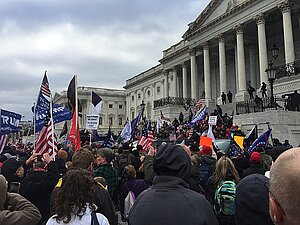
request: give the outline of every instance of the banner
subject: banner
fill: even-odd
[[[53,123],[55,124],[63,121],[70,120],[72,119],[72,115],[70,111],[65,107],[58,104],[53,104],[53,110],[52,108],[53,116]],[[48,115],[48,108],[38,107],[36,107],[36,116],[35,120],[36,132],[38,132],[42,129],[45,124],[45,120]]]
[[[91,130],[96,130],[98,129],[99,121],[99,115],[87,115],[86,118],[86,129]]]
[[[203,146],[207,146],[212,147],[212,138],[204,136],[200,136],[200,144],[198,145]]]
[[[0,135],[7,134],[20,131],[22,129],[19,127],[19,123],[20,121],[22,116],[19,114],[9,111],[1,109],[0,110],[1,116],[0,125],[1,129],[0,131]]]
[[[217,123],[217,116],[209,116],[209,119],[208,124],[211,125],[216,125]]]

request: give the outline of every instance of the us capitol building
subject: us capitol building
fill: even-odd
[[[235,112],[234,121],[246,132],[255,124],[259,124],[259,132],[266,131],[266,121],[273,127],[273,136],[281,140],[289,139],[293,145],[298,145],[300,138],[300,112],[283,110],[288,106],[285,97],[300,89],[300,1],[282,0],[212,0],[194,21],[190,23],[180,42],[173,45],[163,51],[163,55],[158,64],[138,74],[127,80],[123,90],[97,89],[97,93],[107,102],[102,109],[100,129],[107,130],[109,123],[116,132],[122,128],[127,118],[132,119],[136,116],[141,106],[142,100],[145,105],[145,115],[155,122],[161,111],[167,116],[173,119],[181,112],[188,116],[182,106],[187,102],[194,102],[200,99],[205,99],[209,111],[214,109],[216,104],[221,105],[221,93],[233,92],[233,102],[222,105],[223,112]],[[249,84],[257,90],[255,94],[261,97],[260,89],[262,82],[268,85],[268,98],[263,99],[262,105],[258,107],[249,98],[247,88]],[[90,95],[78,94],[82,102],[88,104]],[[55,100],[60,104],[62,97],[65,93],[57,93]],[[87,87],[83,92],[91,93]],[[113,109],[109,108],[109,104],[113,104]],[[106,98],[105,93],[110,93]],[[85,123],[83,118],[81,124]],[[118,108],[121,104],[123,108]]]

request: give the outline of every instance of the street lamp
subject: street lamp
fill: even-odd
[[[269,84],[270,82],[271,96],[271,104],[273,107],[275,102],[274,100],[273,85],[276,78],[276,68],[273,67],[273,63],[271,62],[270,62],[267,69],[264,71],[267,72],[268,78]]]
[[[278,56],[279,49],[278,48],[274,42],[273,48],[272,46],[271,50],[272,56],[276,61],[276,59]]]

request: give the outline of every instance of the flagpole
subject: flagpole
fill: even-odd
[[[36,130],[36,126],[35,128],[36,122],[36,104],[34,101],[34,109],[33,122],[33,126],[34,140],[34,148],[33,153],[35,153],[36,149],[36,134],[35,136]]]
[[[52,130],[51,128],[52,143],[52,152],[55,157],[54,139],[54,126],[53,115],[53,111],[52,107],[53,109],[52,102],[52,95],[50,92],[50,116],[51,126]]]
[[[76,115],[75,120],[76,124],[75,129],[76,127],[76,132],[77,134],[78,124],[78,101],[77,97],[78,99],[77,86],[77,75],[75,75],[75,113],[76,113],[75,117]]]

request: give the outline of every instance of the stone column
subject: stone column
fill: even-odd
[[[187,74],[187,70],[186,65],[184,62],[180,65],[182,65],[182,70],[183,84],[182,83],[183,87],[183,98],[188,98],[188,85]]]
[[[177,78],[178,80],[177,71],[177,70],[175,66],[174,65],[173,72],[173,95],[174,97],[178,97],[178,93],[179,93],[178,89],[178,85],[177,85],[178,83]]]
[[[205,95],[205,99],[210,99],[212,98],[211,91],[211,82],[210,65],[209,48],[209,47],[208,43],[204,43],[206,44],[203,46],[204,66],[204,77]]]
[[[168,82],[168,73],[166,70],[164,73],[164,98],[169,97]]]
[[[295,61],[294,45],[293,34],[292,24],[291,13],[291,3],[288,1],[284,1],[278,6],[282,13],[283,19],[283,26],[284,36],[285,56],[285,60],[286,64],[289,63],[291,63]]]
[[[152,94],[153,98],[153,101],[157,100],[156,97],[156,86],[155,82],[152,86],[152,92],[153,96]]]
[[[196,55],[196,51],[197,50],[193,49],[190,51],[191,63],[191,98],[196,99],[197,99],[197,72]]]
[[[258,35],[259,59],[260,77],[260,81],[263,82],[268,83],[268,77],[266,72],[264,71],[267,69],[268,65],[267,47],[266,36],[265,25],[265,21],[264,14],[260,13],[253,19],[256,21],[258,30]]]
[[[227,91],[227,81],[226,66],[226,62],[225,45],[225,39],[223,34],[221,34],[217,36],[217,37],[219,41],[219,64],[220,82],[220,93],[219,97],[223,91],[226,95]]]
[[[256,60],[255,51],[255,47],[254,45],[250,45],[249,48],[249,55],[250,71],[250,76],[251,86],[254,86],[252,87],[256,88],[258,87],[257,84],[256,66]]]
[[[244,46],[243,29],[243,25],[241,24],[239,24],[235,26],[234,29],[236,31],[237,45],[237,54],[238,72],[238,92],[242,92],[246,91],[246,78],[245,63]]]

